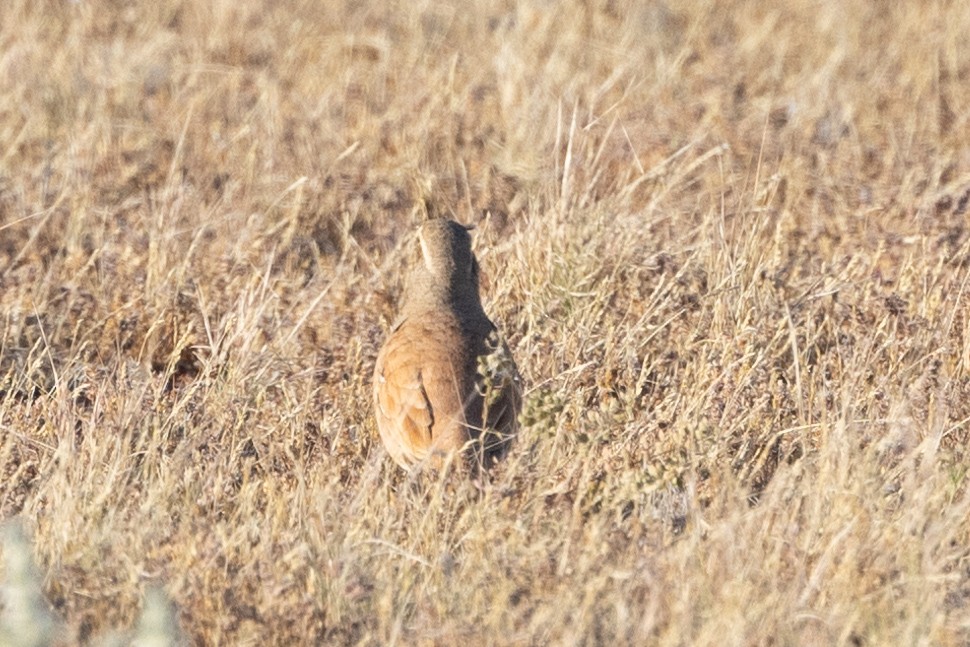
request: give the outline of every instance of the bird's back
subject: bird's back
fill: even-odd
[[[407,469],[431,457],[432,462],[439,462],[432,453],[443,456],[452,451],[460,450],[467,440],[466,404],[470,393],[474,391],[475,342],[452,313],[437,312],[403,317],[394,328],[379,356],[375,370],[374,389],[378,426],[382,439],[396,462]]]

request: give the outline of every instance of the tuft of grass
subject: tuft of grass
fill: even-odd
[[[349,644],[966,645],[970,639],[970,501],[967,446],[970,411],[969,228],[970,10],[959,3],[790,2],[779,8],[751,2],[546,2],[421,3],[160,0],[149,7],[10,0],[0,25],[0,515],[27,529],[4,542],[0,628],[24,644],[150,641],[148,630],[187,644]],[[373,361],[395,311],[416,223],[429,214],[475,223],[486,309],[506,334],[527,388],[521,436],[482,490],[457,478],[413,482],[388,460],[376,435],[369,396]]]

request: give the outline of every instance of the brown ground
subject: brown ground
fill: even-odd
[[[31,534],[44,594],[63,625],[62,644],[90,643],[134,625],[146,590],[160,585],[173,601],[190,645],[349,644],[967,645],[970,641],[970,456],[970,285],[970,6],[963,2],[746,2],[342,2],[7,0],[0,29],[0,519],[18,517]],[[400,292],[412,227],[428,213],[476,223],[487,310],[508,336],[528,387],[521,438],[484,493],[462,482],[410,484],[377,442],[368,380]]]

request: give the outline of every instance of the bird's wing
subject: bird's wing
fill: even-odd
[[[378,358],[374,378],[374,399],[378,428],[385,446],[395,462],[407,469],[424,459],[431,445],[434,414],[421,371],[421,363],[407,346],[401,344],[400,330],[395,330]]]

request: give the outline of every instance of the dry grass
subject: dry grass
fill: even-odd
[[[62,644],[94,643],[136,627],[146,591],[165,589],[189,645],[348,644],[970,645],[970,490],[967,486],[970,407],[970,111],[970,8],[963,2],[745,2],[491,2],[477,3],[9,1],[0,30],[0,519],[18,518],[31,534],[38,575]],[[376,439],[368,377],[400,292],[412,227],[427,211],[479,224],[476,245],[486,277],[486,307],[508,335],[529,389],[521,438],[484,493],[455,479],[415,487],[395,468]]]

